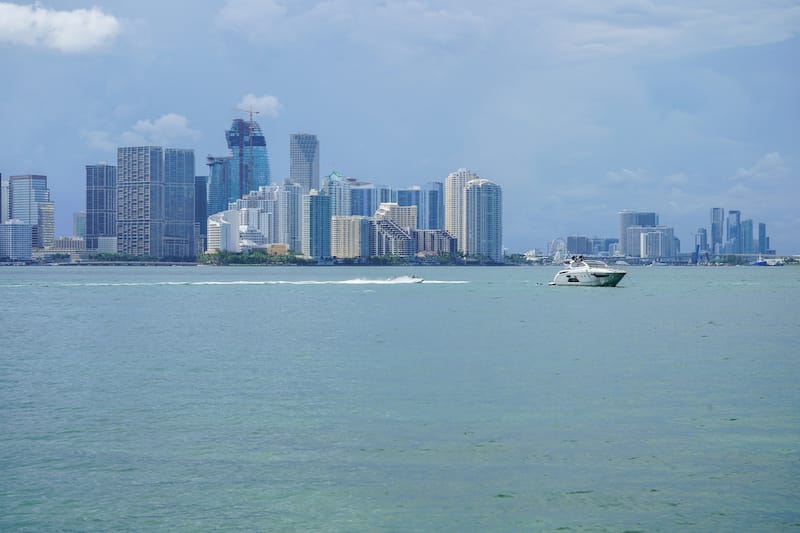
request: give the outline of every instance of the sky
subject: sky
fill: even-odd
[[[248,116],[240,110],[253,108],[266,137],[274,181],[288,177],[289,134],[303,132],[319,136],[321,175],[332,172],[392,187],[422,185],[463,167],[503,187],[504,245],[511,253],[546,247],[550,240],[571,235],[617,237],[620,209],[656,211],[662,224],[674,227],[684,252],[692,250],[696,228],[710,226],[710,208],[740,209],[743,218],[765,223],[774,249],[781,253],[800,253],[800,5],[797,0],[580,0],[383,0],[208,0],[0,2],[0,174],[45,174],[56,206],[56,236],[72,233],[72,214],[85,208],[85,165],[116,160],[116,147],[148,144],[195,149],[197,175],[207,175],[206,155],[227,155],[224,133],[233,118]]]

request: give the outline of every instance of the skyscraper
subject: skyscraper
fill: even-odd
[[[120,147],[117,152],[117,230],[118,252],[141,256],[163,257],[164,202],[165,186],[164,163],[164,151],[162,147],[148,146],[140,147]]]
[[[5,221],[9,219],[9,199],[8,201],[9,190],[8,181],[2,179],[2,174],[0,174],[0,224],[4,223]]]
[[[738,210],[729,210],[727,218],[727,239],[724,252],[734,254],[742,253],[741,233],[741,212]]]
[[[312,189],[319,189],[319,142],[316,135],[302,133],[290,134],[290,164],[289,179],[291,182],[300,184],[305,193]]]
[[[236,198],[249,192],[271,183],[271,178],[268,153],[265,138],[258,123],[253,120],[251,115],[250,120],[234,119],[230,128],[225,134],[228,147],[231,151],[232,158],[231,165],[231,178],[235,180],[238,185],[238,194]]]
[[[762,254],[766,252],[769,248],[769,240],[766,234],[766,223],[758,223],[758,253]]]
[[[10,176],[8,188],[9,202],[9,219],[16,219],[32,226],[32,248],[44,248],[52,245],[54,234],[54,207],[50,199],[50,192],[47,186],[47,177],[42,175],[21,175],[17,176]]]
[[[418,226],[422,229],[427,229],[440,230],[444,229],[444,184],[438,181],[429,182],[423,187],[421,199],[421,224]]]
[[[229,156],[227,157],[220,157],[208,156],[207,163],[209,170],[206,187],[207,209],[208,215],[224,211],[228,209],[228,204],[241,196],[238,178],[234,179],[233,166],[233,158]]]
[[[195,216],[194,220],[195,226],[195,248],[197,255],[206,250],[207,228],[207,219],[209,215],[207,200],[207,176],[195,176],[195,187],[194,191],[195,205],[194,210]]]
[[[352,215],[351,204],[352,199],[351,194],[351,186],[349,181],[342,175],[334,171],[323,179],[323,193],[331,198],[331,216],[348,216]]]
[[[86,236],[86,211],[81,211],[73,213],[73,237],[82,238],[85,240]]]
[[[500,187],[493,182],[485,179],[474,179],[467,182],[464,195],[465,203],[465,227],[466,241],[465,252],[468,256],[472,256],[498,263],[503,262],[502,238],[502,192]]]
[[[755,244],[753,238],[753,232],[754,228],[752,219],[746,219],[741,222],[740,227],[740,239],[741,253],[755,253]]]
[[[303,195],[303,226],[302,249],[304,255],[319,260],[331,257],[331,197],[323,195],[312,189],[309,193]]]
[[[629,248],[628,233],[627,229],[633,226],[652,227],[658,225],[658,215],[653,212],[642,212],[630,210],[624,210],[619,212],[619,238],[618,253],[625,255],[640,256],[639,244],[640,242],[638,235]]]
[[[278,209],[279,229],[280,233],[278,241],[287,244],[289,250],[298,253],[302,253],[303,203],[302,201],[303,195],[302,185],[292,182],[282,184],[279,191]]]
[[[116,237],[117,231],[116,225],[117,215],[117,167],[103,163],[95,165],[86,165],[86,249],[91,250],[98,249],[98,237]]]
[[[196,257],[194,238],[195,234],[194,224],[195,220],[195,176],[194,151],[189,149],[164,148],[164,226],[162,256],[178,259],[187,259]]]
[[[723,252],[723,233],[725,214],[725,209],[717,207],[711,209],[711,230],[709,247],[711,252],[718,253]]]
[[[464,168],[461,168],[447,176],[444,186],[445,197],[444,201],[445,213],[445,229],[457,239],[457,245],[458,251],[462,252],[466,251],[466,237],[464,199],[464,192],[467,182],[475,179],[479,179],[477,175]]]

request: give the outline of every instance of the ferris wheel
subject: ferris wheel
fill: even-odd
[[[563,238],[559,237],[551,241],[549,245],[549,254],[551,258],[552,263],[559,263],[563,261],[567,258],[567,243]]]

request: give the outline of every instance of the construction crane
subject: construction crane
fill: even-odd
[[[249,147],[249,161],[247,164],[246,172],[241,172],[240,166],[239,185],[239,194],[241,196],[251,191],[255,184],[254,158],[253,147],[253,139],[255,127],[254,115],[260,114],[260,111],[256,110],[251,105],[249,108],[243,109],[240,107],[235,108],[234,110],[241,113],[247,113],[249,117],[248,127]]]

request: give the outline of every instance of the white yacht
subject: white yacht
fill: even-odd
[[[557,273],[549,285],[596,286],[612,287],[616,286],[626,273],[625,271],[609,267],[605,262],[597,260],[588,260],[583,258],[583,256],[573,256],[567,267]]]

